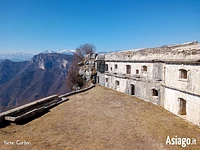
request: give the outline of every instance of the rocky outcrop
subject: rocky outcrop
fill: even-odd
[[[0,63],[0,103],[1,111],[27,103],[47,96],[55,94],[62,94],[68,92],[67,86],[65,82],[68,71],[68,67],[73,57],[68,55],[60,54],[56,53],[44,54],[41,53],[33,57],[31,61],[21,62],[13,62],[6,60]]]

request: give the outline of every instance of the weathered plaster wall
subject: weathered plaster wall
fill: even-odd
[[[200,65],[194,65],[190,64],[186,65],[182,64],[166,64],[165,67],[166,67],[165,72],[165,85],[177,88],[178,89],[179,89],[190,92],[195,93],[200,95]],[[179,69],[184,69],[188,71],[187,75],[187,79],[180,79],[179,76]]]
[[[154,64],[152,63],[142,63],[134,62],[136,63],[130,62],[106,62],[106,63],[108,66],[108,72],[111,73],[122,74],[126,74],[126,65],[130,65],[131,67],[131,75],[136,75],[136,70],[139,70],[139,74],[137,74],[141,76],[139,77],[143,77],[151,79],[153,78],[153,73]],[[147,66],[147,71],[142,71],[142,66]],[[117,69],[115,69],[115,65],[117,65]],[[159,73],[155,73],[156,76]],[[158,70],[159,69],[154,69],[154,70]]]
[[[200,97],[190,94],[178,91],[173,89],[167,88],[165,88],[165,95],[164,108],[173,113],[177,115],[178,115],[179,105],[179,98],[182,98],[186,100],[186,113],[188,114],[181,116],[181,115],[179,116],[184,117],[189,121],[195,124],[199,125],[200,121]]]
[[[97,75],[97,83],[103,86],[105,86],[105,74],[103,73],[98,72]]]
[[[104,54],[103,56],[101,55],[96,57],[98,58],[97,59],[95,63],[95,67],[97,70],[97,83],[103,86],[105,86],[105,73],[104,75],[105,71],[105,67]],[[101,58],[102,57],[104,58]]]
[[[134,80],[136,79],[123,79],[118,77],[105,75],[105,81],[107,77],[108,82],[105,82],[105,86],[109,88],[111,88],[120,92],[126,93],[130,95],[132,95],[131,92],[131,87],[134,86],[134,96],[138,97],[139,98],[143,99],[147,101],[149,101],[155,104],[162,105],[163,107],[163,100],[161,92],[162,92],[161,87],[161,86],[160,82],[155,81],[149,82],[148,80],[140,79]],[[158,96],[153,96],[152,91],[152,89],[154,89],[158,90]],[[116,85],[116,81],[119,81],[119,85]]]
[[[111,53],[105,54],[105,63],[108,67],[108,69],[105,73],[104,79],[106,87],[131,95],[131,87],[134,86],[134,96],[138,97],[151,102],[162,106],[166,109],[175,114],[177,114],[180,106],[179,98],[186,99],[187,111],[186,119],[198,125],[200,121],[200,79],[199,81],[200,73],[200,45],[196,42],[191,42],[189,43],[153,48],[149,48],[137,50],[131,50]],[[180,69],[183,69],[187,71],[187,79],[180,79]],[[127,75],[127,65],[131,65],[131,73]],[[158,92],[158,96],[153,95],[152,89],[156,89]],[[142,70],[142,66],[147,66],[147,71]],[[119,85],[117,85],[116,81],[119,81]],[[139,73],[136,73],[136,70],[139,70]]]
[[[155,82],[141,81],[133,81],[130,83],[134,83],[135,87],[135,96],[143,99],[147,101],[149,101],[155,104],[161,105],[162,104],[161,100],[162,101],[161,95],[162,95],[160,87],[160,83],[159,82]],[[151,90],[156,89],[158,92],[158,96],[153,96],[153,91]]]
[[[120,92],[127,93],[126,91],[126,87],[127,81],[126,79],[118,78],[117,78],[113,76],[111,76],[105,75],[105,80],[106,80],[107,77],[108,82],[105,81],[105,84],[106,87],[116,90]],[[116,84],[116,81],[119,81],[119,85]]]

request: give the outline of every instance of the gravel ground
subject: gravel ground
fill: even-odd
[[[9,126],[0,129],[0,150],[32,150],[93,150],[129,150],[142,149],[146,150],[173,149],[200,149],[200,130],[199,128],[168,112],[161,107],[128,95],[105,88],[106,87],[96,86],[96,87],[86,92],[75,95],[69,97],[70,100],[52,109],[47,113],[42,116],[23,125],[18,125],[12,124]],[[168,134],[171,137],[180,137],[195,138],[197,143],[193,145],[183,148],[180,146],[175,146],[165,145]],[[16,140],[18,144],[19,141],[27,141],[17,146]],[[3,142],[15,142],[14,145],[10,143],[7,145]]]

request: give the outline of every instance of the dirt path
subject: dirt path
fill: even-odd
[[[14,149],[19,150],[28,149],[41,150],[45,149],[52,150],[118,150],[151,149],[155,150],[160,149],[200,149],[200,129],[196,126],[192,125],[176,116],[168,112],[161,107],[152,104],[124,94],[99,86],[89,90],[89,91],[69,97],[70,100],[54,108],[48,113],[39,118],[32,121],[24,125],[11,125],[5,128],[0,129],[0,150]],[[167,135],[171,137],[179,136],[178,137],[196,138],[197,142],[197,145],[188,146],[184,148],[180,146],[175,146],[165,145]],[[9,144],[7,145],[3,143],[6,141],[17,142],[16,140],[31,142],[26,145]]]

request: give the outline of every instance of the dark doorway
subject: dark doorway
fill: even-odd
[[[182,99],[184,98],[179,98],[179,110],[178,114],[181,115],[186,115],[186,100]]]
[[[130,85],[131,89],[131,95],[135,95],[135,85],[132,84]]]
[[[97,76],[97,83],[99,83],[99,76]]]

